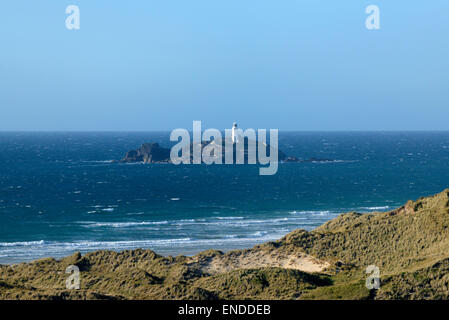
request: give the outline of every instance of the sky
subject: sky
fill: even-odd
[[[192,129],[192,120],[201,120],[204,128],[230,128],[234,120],[243,128],[277,128],[282,130],[319,131],[376,130],[449,130],[449,0],[420,1],[390,0],[353,1],[317,0],[247,0],[173,0],[169,1],[155,0],[114,1],[106,0],[4,0],[0,6],[0,131],[145,131],[181,128]],[[380,30],[369,30],[364,26],[368,15],[364,12],[368,5],[377,5],[380,10]],[[80,30],[66,29],[67,5],[77,5],[80,10]]]

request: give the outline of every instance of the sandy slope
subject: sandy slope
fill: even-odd
[[[227,273],[236,269],[246,269],[272,267],[277,267],[298,270],[311,273],[323,271],[331,265],[328,262],[322,261],[304,253],[286,253],[275,250],[271,252],[266,252],[262,250],[243,250],[241,251],[234,251],[222,256],[215,256],[205,261],[198,262],[202,271],[209,274]]]

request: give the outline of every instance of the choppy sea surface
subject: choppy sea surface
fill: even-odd
[[[122,158],[127,151],[138,147],[145,142],[157,142],[169,148],[169,132],[125,133],[16,133],[1,132],[0,137],[0,263],[15,263],[43,257],[62,257],[77,251],[86,252],[98,249],[120,250],[134,248],[149,248],[161,254],[193,254],[205,249],[213,248],[221,250],[250,247],[256,244],[279,238],[297,228],[310,230],[343,212],[354,211],[362,212],[387,211],[404,204],[407,200],[440,192],[449,186],[449,132],[280,132],[278,147],[288,155],[304,158],[332,159],[334,161],[280,164],[278,172],[275,176],[260,176],[256,165],[222,165],[118,164],[110,161]]]

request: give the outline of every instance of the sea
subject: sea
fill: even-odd
[[[224,251],[239,248],[248,248],[261,243],[278,239],[296,229],[311,230],[345,212],[355,211],[363,213],[392,210],[404,204],[407,200],[437,193],[449,187],[449,132],[295,132],[279,131],[279,148],[289,156],[319,160],[297,163],[280,163],[277,175],[261,176],[257,165],[215,165],[123,164],[112,162],[146,142],[157,142],[166,147],[170,147],[169,132],[0,132],[0,264],[13,264],[45,257],[59,258],[79,251],[83,253],[101,249],[118,251],[137,248],[151,249],[162,255],[193,255],[203,250],[212,248]]]

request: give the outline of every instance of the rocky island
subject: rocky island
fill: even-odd
[[[124,157],[117,162],[124,163],[134,163],[138,162],[149,163],[166,163],[170,162],[170,149],[165,148],[161,147],[158,143],[144,143],[139,149],[133,150],[128,151]]]
[[[144,143],[139,149],[128,151],[125,156],[125,157],[117,162],[124,163],[134,163],[138,162],[147,163],[170,163],[170,149],[161,147],[158,143]],[[202,141],[200,146],[201,150],[207,146],[219,143],[222,145],[222,154],[217,156],[222,158],[222,163],[225,163],[225,159],[224,146],[225,143],[224,140],[219,142],[213,141]],[[282,151],[278,151],[278,157],[279,161],[286,159],[286,155]],[[244,152],[244,159],[246,164],[248,161],[248,149],[249,148],[245,147]],[[190,143],[190,157],[191,163],[193,160],[193,143]],[[235,163],[236,153],[236,148],[234,144],[233,156]],[[266,145],[266,153],[271,149],[270,145]],[[245,146],[248,146],[248,139],[245,139]],[[256,152],[258,148],[256,144]]]
[[[157,143],[145,143],[138,149],[128,151],[123,158],[114,162],[123,163],[171,163],[170,156],[170,149],[162,147]],[[313,158],[303,159],[292,156],[288,156],[280,150],[278,152],[278,161],[288,163],[301,163],[314,162],[323,163],[336,161],[331,159]],[[207,146],[211,143],[216,143],[213,141],[211,142],[201,141],[201,149]],[[248,148],[245,148],[244,154],[245,164],[248,160]],[[191,161],[192,161],[193,147],[193,143],[190,146]],[[234,145],[234,161],[235,162],[236,149]],[[267,151],[270,150],[271,146],[266,144]],[[222,157],[222,161],[224,164],[224,152],[220,156]],[[247,139],[245,139],[245,146],[249,145]],[[222,148],[224,144],[222,141]]]
[[[438,194],[408,202],[403,206],[392,211],[363,214],[355,212],[343,214],[312,231],[296,230],[288,234],[280,240],[259,245],[251,249],[235,250],[224,253],[213,249],[191,256],[164,257],[150,250],[137,249],[119,252],[109,251],[97,251],[83,255],[76,253],[61,260],[47,258],[28,263],[0,266],[0,299],[188,299],[192,300],[209,299],[449,299],[449,188]],[[77,290],[66,290],[66,268],[71,265],[77,265],[81,272],[81,288]],[[366,285],[366,268],[373,265],[380,269],[380,289],[368,289]]]

